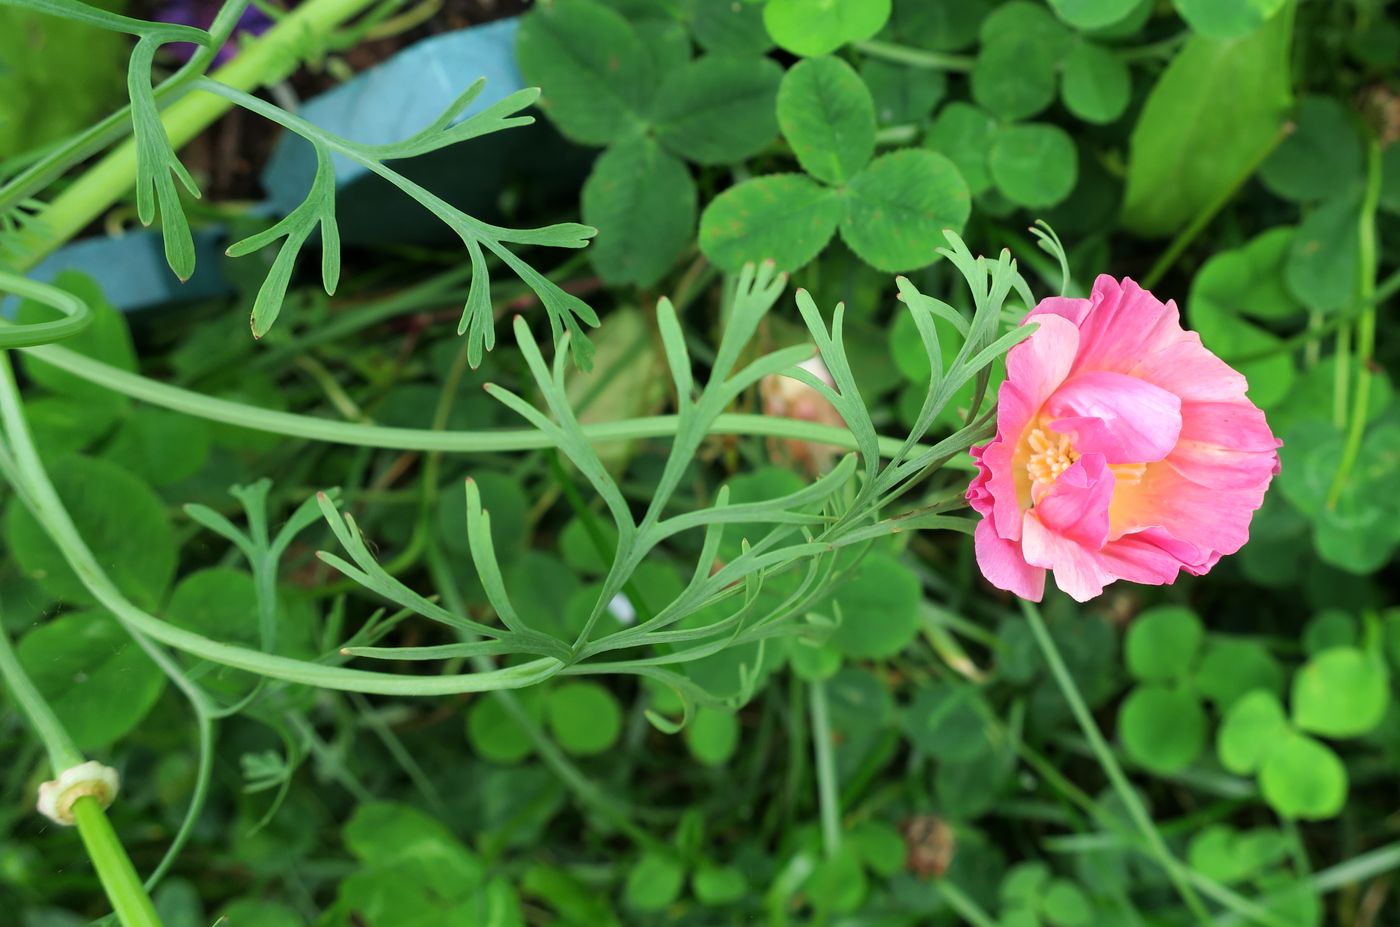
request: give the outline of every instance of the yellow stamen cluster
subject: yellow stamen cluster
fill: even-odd
[[[1072,448],[1069,435],[1049,434],[1039,428],[1033,428],[1027,437],[1027,442],[1031,452],[1026,465],[1027,472],[1034,483],[1051,484],[1081,456]]]

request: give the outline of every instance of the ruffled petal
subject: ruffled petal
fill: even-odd
[[[1121,579],[1145,585],[1164,585],[1173,583],[1182,569],[1205,571],[1214,561],[1211,557],[1189,544],[1177,540],[1159,529],[1149,529],[1108,542],[1100,553],[1104,566]]]
[[[1021,549],[1027,564],[1052,570],[1057,586],[1077,601],[1084,602],[1101,594],[1104,586],[1114,581],[1116,577],[1104,567],[1100,554],[1048,528],[1033,511],[1026,512],[1022,529]]]
[[[1246,401],[1216,403],[1190,402],[1183,405],[1183,427],[1179,441],[1167,459],[1176,471],[1191,481],[1212,489],[1233,490],[1266,485],[1279,468],[1277,449],[1282,444],[1273,434],[1262,411]]]
[[[1183,339],[1185,334],[1180,325],[1179,313],[1174,302],[1163,303],[1128,278],[1120,282],[1105,274],[1096,279],[1090,299],[1093,307],[1080,324],[1080,349],[1074,364],[1075,371],[1098,370],[1128,373],[1143,360]]]
[[[1175,467],[1170,459],[1148,465],[1139,483],[1119,486],[1110,508],[1111,540],[1158,527],[1176,540],[1193,546],[1202,552],[1233,554],[1247,542],[1253,513],[1261,504],[1270,479],[1265,478],[1254,484],[1230,489],[1212,488],[1190,479]]]
[[[990,519],[983,518],[977,525],[974,536],[975,553],[979,568],[986,579],[996,587],[1013,593],[1027,600],[1039,602],[1044,594],[1045,570],[1027,564],[1017,543],[998,536]]]
[[[1114,490],[1115,478],[1101,454],[1083,456],[1066,470],[1037,501],[1034,510],[1041,523],[1048,529],[1090,549],[1096,550],[1106,543],[1110,527],[1109,511]]]
[[[1131,370],[1131,374],[1177,395],[1184,402],[1221,402],[1244,401],[1248,385],[1245,377],[1207,349],[1195,332],[1185,332],[1181,339],[1149,355]]]
[[[1007,382],[1014,383],[1026,401],[1033,416],[1045,401],[1063,382],[1071,369],[1080,346],[1080,331],[1073,323],[1053,313],[1026,319],[1039,325],[1038,329],[1030,337],[1014,346],[1007,354]]]
[[[1105,371],[1088,371],[1074,375],[1056,390],[1044,407],[1053,420],[1049,427],[1058,432],[1071,435],[1074,447],[1081,454],[1102,454],[1110,464],[1154,462],[1163,459],[1176,444],[1182,428],[1181,400],[1174,394],[1136,377]]]

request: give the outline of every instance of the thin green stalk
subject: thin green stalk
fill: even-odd
[[[111,826],[100,803],[93,796],[79,798],[73,805],[74,822],[109,900],[123,927],[162,927],[153,905],[125,850]],[[84,763],[84,758],[46,700],[33,684],[18,660],[6,634],[0,628],[0,675],[47,752],[54,775]]]
[[[269,410],[207,396],[124,371],[60,347],[48,345],[22,349],[84,380],[105,386],[118,393],[171,410],[219,422],[292,437],[354,446],[463,453],[488,453],[548,448],[554,445],[548,436],[535,429],[500,429],[488,431],[447,431],[362,425]],[[773,437],[833,445],[846,449],[857,449],[855,437],[844,428],[773,416],[728,413],[717,416],[709,434]],[[610,422],[583,424],[583,431],[595,444],[675,435],[678,422],[676,415],[658,415]],[[891,458],[901,450],[902,439],[880,437],[879,452]],[[922,453],[930,448],[916,444],[910,453]]]
[[[1153,822],[1141,799],[1130,783],[1098,727],[1046,626],[1038,608],[1032,603],[1021,600],[1022,610],[1064,696],[1106,775],[1146,842],[1151,855],[1163,866],[1178,893],[1200,923],[1209,924],[1210,916],[1196,892],[1182,876],[1180,863],[1175,859]]]
[[[319,48],[316,40],[373,4],[374,0],[307,0],[281,19],[272,29],[246,47],[214,76],[220,82],[243,92],[284,79],[305,57]],[[100,216],[134,185],[137,175],[137,144],[129,138],[91,167],[33,218],[34,235],[27,236],[17,263],[20,270],[28,270]],[[205,93],[183,95],[163,111],[161,118],[172,148],[179,150],[231,108],[232,101]]]
[[[1356,323],[1356,387],[1345,444],[1327,499],[1328,509],[1335,509],[1358,458],[1368,416],[1371,385],[1375,377],[1369,368],[1375,349],[1377,321],[1377,308],[1371,301],[1377,287],[1378,255],[1376,219],[1381,183],[1381,147],[1378,139],[1372,138],[1369,145],[1367,181],[1360,212],[1359,225],[1359,301],[1368,306]]]
[[[855,48],[862,53],[877,58],[919,68],[955,72],[970,72],[975,61],[971,56],[940,53],[884,41],[867,40],[855,43]]]
[[[0,673],[14,700],[48,753],[50,765],[55,775],[64,770],[81,764],[85,759],[46,700],[34,685],[18,660],[6,634],[0,624]]]
[[[819,679],[808,683],[810,709],[812,721],[811,729],[817,780],[821,827],[824,849],[828,858],[836,856],[840,850],[841,840],[840,806],[827,695],[824,681]]]
[[[77,799],[72,809],[79,834],[106,893],[121,924],[125,927],[162,927],[162,923],[125,850],[110,823],[100,803],[92,796]]]
[[[977,927],[997,927],[997,922],[977,905],[976,902],[950,881],[941,880],[935,884],[938,891],[956,913],[967,923]]]

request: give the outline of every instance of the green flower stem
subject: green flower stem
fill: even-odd
[[[811,729],[817,778],[821,827],[824,849],[828,858],[833,857],[839,852],[841,843],[841,828],[838,790],[827,694],[823,680],[813,680],[808,685],[810,709],[812,722]]]
[[[93,797],[83,797],[73,804],[75,823],[102,885],[123,927],[162,927],[153,905],[125,850],[111,826],[100,803]],[[0,629],[0,675],[47,752],[54,776],[84,762],[84,758],[48,703],[37,689],[19,662],[6,634]]]
[[[1356,386],[1344,448],[1327,497],[1327,507],[1334,510],[1358,459],[1367,419],[1371,385],[1375,377],[1369,368],[1375,349],[1377,321],[1377,309],[1373,298],[1376,294],[1378,267],[1376,220],[1381,184],[1381,148],[1379,140],[1373,137],[1369,143],[1367,180],[1359,217],[1359,302],[1367,307],[1356,322]]]
[[[373,4],[374,0],[308,0],[298,6],[261,37],[244,47],[236,57],[213,75],[219,82],[245,92],[284,79],[306,56],[319,50],[320,42],[333,29]],[[34,217],[35,235],[27,237],[17,265],[20,270],[29,269],[96,219],[134,185],[137,174],[137,147],[134,139],[128,139],[83,174]],[[162,120],[172,147],[178,150],[224,114],[234,104],[228,100],[204,93],[183,95],[162,112]]]
[[[1037,606],[1021,599],[1021,607],[1062,693],[1101,766],[1145,841],[1150,853],[1166,871],[1178,893],[1200,923],[1209,923],[1210,916],[1199,897],[1182,874],[1183,867],[1172,854],[1099,729],[1047,628]]]
[[[941,879],[936,884],[937,890],[949,905],[965,922],[973,927],[997,927],[997,922],[977,905],[975,901],[955,885],[946,879]]]
[[[84,758],[46,700],[34,685],[18,660],[7,635],[0,625],[0,674],[21,711],[45,748],[55,775],[64,770],[82,764]]]
[[[298,438],[385,449],[475,453],[507,452],[553,447],[550,437],[534,429],[502,429],[487,431],[443,431],[363,425],[268,410],[203,395],[112,367],[67,349],[49,345],[23,349],[76,376],[153,405],[215,421]],[[846,449],[857,449],[856,439],[847,429],[791,419],[729,412],[717,417],[710,434],[772,437],[834,445]],[[583,425],[584,433],[596,444],[675,435],[679,419],[673,414]],[[880,453],[891,458],[901,450],[903,440],[880,437]],[[915,445],[911,453],[927,451],[927,446]]]
[[[869,56],[918,68],[956,72],[967,72],[972,70],[974,60],[971,56],[940,53],[884,41],[868,40],[855,43],[855,49]]]
[[[78,799],[72,806],[76,827],[107,895],[120,922],[125,927],[162,927],[162,923],[126,852],[99,803],[91,796]]]

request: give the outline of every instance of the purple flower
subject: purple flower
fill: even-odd
[[[205,29],[209,29],[222,5],[218,0],[172,0],[158,8],[155,18],[159,21]],[[244,34],[255,36],[264,33],[273,23],[272,19],[257,6],[250,4],[244,11],[230,38],[217,52],[214,58],[214,66],[225,64],[237,54],[240,36]],[[171,43],[167,48],[170,54],[183,61],[187,61],[193,56],[196,46],[190,43]]]

